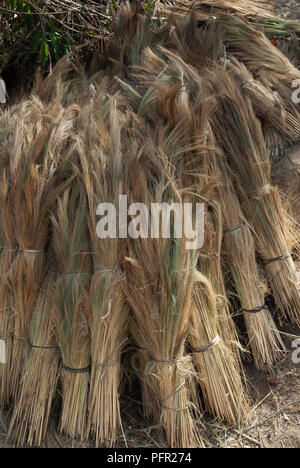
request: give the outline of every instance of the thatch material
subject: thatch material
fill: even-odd
[[[90,243],[93,254],[93,271],[89,292],[89,324],[91,336],[91,376],[89,400],[89,409],[88,430],[96,440],[96,446],[113,446],[116,441],[120,424],[119,391],[121,379],[121,354],[127,338],[128,314],[128,307],[124,303],[124,276],[120,266],[121,261],[119,240],[108,238],[103,239],[98,237],[97,228],[97,208],[100,203],[112,203],[116,208],[119,204],[119,198],[124,192],[122,181],[124,169],[122,135],[126,121],[125,117],[117,109],[116,99],[106,100],[99,87],[96,101],[83,110],[82,121],[85,139],[81,154],[81,168],[88,199],[88,221],[90,236]]]
[[[1,172],[0,179],[0,222],[1,226],[0,233],[0,241],[1,245],[0,256],[0,273],[1,277],[0,290],[0,338],[5,344],[5,364],[0,364],[0,406],[4,406],[8,404],[12,395],[11,380],[11,374],[13,363],[13,357],[12,353],[13,343],[14,318],[13,313],[13,301],[11,267],[16,254],[15,241],[15,235],[13,221],[11,214],[13,193],[9,185],[7,173],[7,169],[10,152],[9,137],[13,130],[14,118],[13,114],[7,112],[1,115],[0,146],[1,150],[0,171]]]
[[[295,112],[292,106],[281,98],[276,91],[271,91],[258,81],[254,79],[253,75],[250,73],[244,65],[234,60],[232,64],[228,67],[232,71],[235,77],[240,83],[243,93],[250,97],[254,109],[258,117],[263,120],[266,124],[279,132],[286,141],[293,142],[300,138],[300,131],[299,114]]]
[[[268,89],[276,91],[286,104],[291,102],[291,98],[292,82],[300,78],[300,72],[292,64],[270,40],[261,32],[257,30],[257,27],[253,26],[238,18],[233,18],[229,16],[223,16],[220,22],[224,25],[225,33],[224,41],[228,54],[232,54],[245,64],[248,70]],[[297,114],[296,105],[293,110]]]
[[[54,309],[54,314],[56,337],[63,361],[61,378],[62,382],[62,406],[59,429],[72,437],[87,438],[87,421],[88,387],[90,376],[90,338],[87,313],[87,297],[90,279],[90,253],[87,240],[86,217],[86,209],[87,203],[84,188],[77,178],[70,188],[58,199],[56,208],[51,218],[52,222],[54,248],[57,264],[57,275]]]
[[[185,250],[184,241],[174,238],[172,233],[170,239],[137,239],[128,241],[128,252],[125,261],[126,284],[125,293],[132,308],[134,338],[140,350],[139,373],[144,385],[143,402],[147,413],[154,414],[156,421],[161,423],[165,431],[168,443],[172,447],[192,447],[198,444],[189,400],[190,394],[190,382],[194,372],[190,356],[186,356],[185,345],[191,311],[191,299],[196,252]],[[130,200],[138,200],[145,203],[149,210],[151,202],[180,201],[180,196],[174,185],[174,173],[170,164],[173,154],[185,153],[181,141],[174,132],[168,135],[167,129],[160,128],[154,138],[153,132],[146,133],[144,129],[145,123],[140,123],[136,131],[132,146],[128,151],[131,160],[128,168]],[[148,166],[147,161],[148,157],[152,159],[155,166]],[[137,149],[142,147],[142,152]]]
[[[225,235],[224,236],[224,253],[227,259],[228,267],[231,272],[232,277],[237,296],[239,300],[247,329],[249,344],[256,366],[260,369],[270,368],[275,362],[282,358],[282,355],[285,348],[273,319],[265,304],[265,295],[267,291],[267,287],[260,279],[255,254],[254,241],[233,186],[226,174],[226,169],[223,164],[222,171],[224,176],[223,180],[223,184],[220,188],[220,200],[222,203],[222,211],[224,218]]]
[[[54,274],[50,273],[46,277],[40,291],[32,318],[30,329],[30,337],[28,355],[22,377],[19,396],[14,409],[8,432],[8,436],[11,441],[18,446],[23,446],[26,442],[31,446],[39,446],[44,438],[46,434],[51,407],[56,387],[58,373],[59,355],[54,333],[53,312],[53,297],[55,290],[55,285]]]
[[[48,242],[49,216],[49,211],[54,202],[59,189],[56,178],[55,164],[49,141],[51,130],[57,116],[57,103],[52,104],[50,108],[45,107],[38,99],[33,98],[32,100],[24,103],[20,109],[11,143],[10,164],[8,175],[12,192],[11,207],[16,241],[18,245],[18,253],[14,261],[11,274],[14,297],[14,328],[13,357],[14,363],[11,375],[13,396],[17,397],[19,385],[27,350],[31,317],[39,294],[39,289],[46,274],[46,254],[45,250]],[[55,140],[55,145],[60,141]],[[59,137],[59,134],[53,135]]]
[[[194,291],[194,296],[190,327],[189,328],[189,341],[191,345],[193,358],[197,372],[197,379],[201,387],[206,409],[218,418],[232,425],[240,424],[247,419],[249,410],[249,402],[244,389],[235,356],[226,345],[218,333],[218,313],[217,309],[216,296],[211,284],[203,274],[196,272]]]
[[[219,419],[233,425],[246,420],[249,408],[236,329],[231,314],[238,302],[244,314],[251,351],[258,368],[270,367],[277,359],[283,347],[271,314],[263,308],[266,289],[261,278],[256,251],[268,274],[274,297],[283,317],[299,323],[300,298],[295,265],[290,254],[298,255],[299,232],[270,182],[271,168],[265,140],[272,140],[272,135],[291,142],[299,138],[298,110],[289,102],[291,81],[300,74],[261,32],[235,16],[238,9],[241,16],[246,2],[213,2],[197,3],[204,12],[205,23],[195,15],[177,24],[173,17],[168,25],[157,32],[151,30],[151,15],[143,20],[136,3],[133,9],[127,1],[112,22],[115,38],[103,42],[103,54],[93,60],[90,76],[66,59],[62,60],[46,80],[38,79],[36,89],[39,98],[33,96],[14,110],[15,118],[0,133],[0,148],[5,157],[0,160],[0,204],[1,230],[0,273],[3,279],[0,289],[0,331],[7,335],[8,364],[1,368],[1,402],[6,402],[14,395],[16,403],[10,427],[10,437],[18,444],[38,445],[44,437],[56,384],[59,350],[61,355],[62,408],[59,428],[61,432],[85,440],[91,433],[98,446],[111,446],[116,443],[121,425],[119,396],[122,379],[121,356],[128,331],[137,348],[132,365],[141,382],[144,414],[163,426],[170,447],[193,447],[201,444],[196,422],[202,405],[195,384],[200,384],[205,408]],[[186,238],[178,239],[171,230],[180,223],[170,219],[171,236],[147,238],[145,231],[129,239],[100,239],[97,235],[97,206],[102,202],[118,204],[120,194],[128,195],[128,203],[141,202],[149,208],[151,203],[202,202],[207,204],[204,249],[186,250]],[[131,228],[139,229],[137,213],[129,216]],[[182,1],[183,10],[194,6]],[[225,9],[234,15],[217,15]],[[239,296],[230,304],[228,297]]]

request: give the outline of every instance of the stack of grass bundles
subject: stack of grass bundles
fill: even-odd
[[[88,199],[88,222],[90,234],[91,249],[93,253],[93,272],[89,292],[89,322],[91,337],[91,378],[89,400],[89,410],[88,429],[96,439],[96,446],[113,446],[116,441],[120,424],[119,391],[121,379],[121,354],[127,337],[128,313],[127,307],[124,303],[123,286],[124,278],[120,266],[120,257],[119,238],[104,238],[103,234],[97,232],[97,208],[100,203],[112,203],[115,208],[119,205],[119,196],[123,195],[122,181],[123,173],[122,138],[123,128],[126,122],[126,117],[117,110],[115,99],[106,100],[99,89],[95,102],[83,109],[82,120],[84,126],[85,144],[81,152],[81,160],[82,172]]]
[[[290,103],[289,109],[293,109],[296,117],[298,114],[297,108],[291,104],[292,84],[294,80],[300,79],[300,71],[295,68],[292,64],[268,38],[254,26],[238,18],[224,15],[220,20],[225,29],[225,45],[228,53],[232,54],[245,64],[248,70],[254,74],[255,78],[263,84],[268,89],[275,90],[287,105]]]
[[[54,275],[51,271],[53,265],[48,257],[45,267],[44,281],[40,286],[30,325],[29,342],[29,350],[27,354],[18,398],[16,402],[9,429],[9,438],[17,445],[22,446],[26,442],[31,446],[39,446],[46,433],[51,405],[56,386],[58,366],[58,354],[54,333],[53,310],[53,298],[55,290],[54,286],[55,280]],[[69,182],[66,175],[70,155],[69,142],[72,134],[74,122],[77,116],[77,107],[71,106],[66,109],[61,109],[59,105],[59,99],[55,100],[58,104],[55,117],[51,122],[51,126],[44,151],[45,164],[44,183],[48,185],[42,197],[43,207],[46,211],[44,217],[45,221],[45,235],[47,230],[47,235],[50,222],[50,213],[56,201],[56,197],[65,189]],[[63,153],[64,159],[60,159]]]
[[[1,158],[0,161],[0,218],[1,222],[0,235],[1,250],[0,251],[0,273],[1,277],[0,290],[0,340],[2,340],[2,353],[0,367],[0,407],[4,406],[8,404],[12,395],[11,382],[11,369],[13,365],[12,354],[14,324],[13,309],[13,297],[11,285],[11,266],[16,255],[14,227],[11,212],[11,204],[13,195],[10,188],[7,174],[9,155],[9,137],[13,130],[14,116],[10,113],[1,114],[0,137]]]
[[[300,323],[300,294],[297,282],[297,275],[295,266],[288,249],[288,229],[286,225],[286,216],[277,189],[271,186],[270,178],[271,172],[269,159],[262,132],[261,126],[255,115],[249,98],[242,97],[240,88],[223,69],[219,68],[209,76],[215,75],[214,82],[219,95],[218,104],[218,112],[215,112],[212,118],[212,126],[217,139],[227,158],[228,163],[236,174],[235,183],[239,197],[245,209],[255,236],[256,247],[261,256],[268,274],[276,303],[283,317],[297,323]]]
[[[205,99],[199,92],[200,77],[194,68],[186,64],[171,52],[163,49],[163,53],[170,61],[168,72],[160,72],[157,78],[153,83],[153,89],[158,88],[156,99],[152,92],[150,112],[146,113],[157,123],[158,118],[167,123],[171,130],[169,139],[173,138],[179,142],[174,147],[174,152],[178,174],[183,173],[184,177],[180,179],[179,174],[177,183],[181,194],[193,192],[197,194],[196,201],[207,199],[213,185],[214,174],[209,177],[202,171],[203,147],[205,147],[207,130],[206,123],[211,108],[210,99]],[[247,417],[248,403],[244,390],[240,374],[241,367],[239,350],[236,345],[237,335],[226,303],[220,306],[221,299],[218,295],[218,311],[216,303],[205,302],[206,307],[198,310],[194,307],[193,324],[197,323],[190,332],[192,345],[197,348],[206,350],[206,345],[215,339],[219,340],[218,331],[228,340],[228,349],[222,340],[220,346],[210,351],[208,345],[208,355],[204,357],[201,352],[195,354],[194,360],[200,373],[198,380],[203,390],[206,407],[214,414],[232,424]],[[218,293],[224,293],[225,288],[222,279],[220,260],[213,262],[214,250],[209,252],[209,259],[206,263],[205,274],[209,274],[218,289]],[[141,79],[145,79],[145,74],[150,75],[154,68],[159,68],[163,62],[155,57],[154,53],[147,49],[144,55],[142,64],[139,68],[143,73]],[[213,239],[216,244],[212,249],[221,249],[222,232],[218,231],[221,235]],[[175,74],[182,83],[171,84]],[[192,102],[191,90],[195,90],[196,98],[195,103]],[[181,155],[179,150],[182,145],[181,140],[186,143]],[[222,310],[222,325],[218,315],[219,310]],[[153,116],[155,109],[158,115],[155,120]],[[142,98],[143,103],[150,90]],[[169,152],[161,150],[165,157]],[[201,181],[202,193],[199,187],[199,180]],[[172,166],[172,158],[167,162]],[[169,87],[164,84],[170,80]],[[150,67],[150,63],[154,63],[155,67]],[[213,317],[208,311],[214,311]],[[223,324],[225,329],[220,331]],[[202,295],[198,291],[198,298]],[[214,290],[210,285],[210,291]]]
[[[226,175],[226,167],[222,164],[223,182],[219,191],[225,225],[224,248],[226,259],[232,276],[234,287],[242,309],[248,335],[249,345],[257,368],[262,369],[269,368],[282,357],[282,353],[285,348],[273,319],[265,304],[265,294],[267,290],[266,286],[260,280],[256,260],[253,237],[244,216],[238,199],[233,186],[230,180]]]
[[[126,275],[125,291],[133,313],[133,334],[139,349],[139,371],[144,387],[143,402],[147,413],[153,414],[157,422],[162,424],[170,447],[193,447],[198,444],[190,404],[190,384],[194,371],[190,356],[186,355],[185,348],[188,327],[191,317],[191,308],[193,277],[196,259],[194,251],[185,251],[185,241],[173,237],[172,231],[170,238],[161,238],[158,234],[147,240],[148,232],[142,232],[142,237],[128,241],[128,252],[124,264]],[[170,163],[173,154],[184,152],[181,141],[174,132],[168,136],[167,130],[162,127],[148,134],[144,131],[145,123],[141,122],[135,131],[133,143],[127,156],[131,158],[128,167],[128,192],[132,200],[142,201],[150,209],[150,204],[175,201],[180,203],[181,199],[174,178],[174,167]],[[149,164],[152,157],[154,164]]]
[[[62,407],[59,427],[60,431],[72,437],[87,438],[87,423],[88,389],[90,374],[90,337],[87,313],[87,297],[90,279],[90,253],[87,240],[86,217],[86,194],[80,179],[76,178],[71,185],[57,201],[57,205],[51,218],[52,224],[54,251],[57,263],[57,277],[54,308],[54,314],[56,337],[63,361],[61,378],[62,384]]]

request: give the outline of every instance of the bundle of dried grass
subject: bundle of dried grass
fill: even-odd
[[[238,199],[233,186],[227,175],[226,165],[222,164],[223,182],[219,190],[220,200],[222,204],[222,212],[224,219],[225,228],[224,243],[224,251],[227,261],[228,267],[231,273],[236,293],[242,309],[248,335],[249,344],[257,369],[263,369],[270,368],[275,362],[282,358],[282,355],[285,348],[275,323],[265,303],[265,295],[267,291],[267,287],[260,279],[257,265],[253,238],[250,229],[244,216]]]
[[[91,336],[91,378],[89,400],[89,407],[88,430],[95,438],[97,446],[105,446],[112,447],[116,441],[120,424],[119,392],[121,380],[121,355],[127,338],[128,308],[125,304],[123,292],[124,286],[124,276],[120,266],[121,261],[119,239],[103,238],[98,237],[97,224],[97,208],[100,203],[112,203],[115,208],[119,205],[119,196],[123,195],[122,179],[124,162],[123,158],[122,135],[126,126],[126,118],[117,108],[117,103],[115,98],[108,99],[98,90],[96,101],[85,109],[83,109],[82,120],[85,138],[81,153],[81,160],[82,172],[88,199],[88,221],[90,236],[90,243],[93,254],[93,271],[89,292],[89,324]]]
[[[1,227],[0,232],[0,242],[1,246],[0,257],[0,274],[1,278],[0,287],[0,338],[4,343],[5,356],[2,357],[6,364],[0,364],[0,407],[4,406],[8,404],[12,395],[11,383],[12,353],[14,323],[13,310],[13,297],[10,279],[11,279],[10,270],[16,254],[15,243],[15,237],[13,221],[11,213],[11,206],[13,194],[10,188],[7,173],[9,157],[10,153],[9,148],[9,137],[13,130],[14,118],[13,114],[8,112],[1,114],[0,135],[0,149],[1,153],[0,166],[0,223]]]
[[[60,140],[56,140],[50,144],[51,131],[56,122],[58,102],[54,102],[50,107],[46,107],[35,97],[21,106],[12,138],[10,152],[9,182],[12,193],[11,206],[16,241],[18,245],[18,253],[12,266],[11,274],[14,297],[14,330],[13,353],[13,366],[11,374],[12,390],[12,395],[16,398],[19,392],[19,386],[27,351],[31,317],[46,273],[46,258],[45,251],[49,238],[49,212],[55,201],[58,192],[56,174],[56,165],[53,155],[53,150]],[[59,133],[54,135],[60,137]]]
[[[54,316],[56,337],[63,361],[61,378],[62,382],[62,407],[59,428],[61,432],[73,437],[87,438],[87,422],[88,388],[90,376],[90,337],[87,313],[87,297],[91,271],[89,246],[87,240],[86,217],[86,209],[87,205],[84,187],[79,179],[75,179],[71,187],[67,189],[59,199],[51,217],[52,223],[54,251],[57,263],[57,277],[54,305]]]
[[[30,329],[29,354],[26,361],[19,394],[9,426],[8,437],[12,442],[18,446],[24,446],[25,442],[32,446],[39,446],[45,436],[47,430],[52,401],[55,393],[57,381],[59,360],[59,354],[54,334],[53,313],[53,297],[55,290],[55,279],[53,273],[49,273],[46,277],[40,291],[32,318]]]
[[[289,243],[287,237],[289,233],[286,224],[286,216],[276,188],[272,187],[270,180],[271,169],[260,123],[255,115],[249,98],[242,97],[240,88],[223,69],[218,69],[213,80],[214,86],[219,94],[218,112],[214,113],[211,120],[213,129],[217,139],[227,158],[228,163],[232,168],[236,175],[234,179],[240,200],[247,213],[247,218],[250,223],[255,236],[256,247],[262,258],[270,280],[274,297],[283,317],[299,323],[300,297],[295,266],[288,249]]]
[[[242,382],[235,356],[220,337],[218,333],[218,312],[217,308],[216,295],[209,280],[201,272],[195,271],[195,284],[193,292],[193,303],[191,319],[189,330],[189,340],[192,350],[193,359],[197,372],[197,379],[202,390],[205,406],[207,410],[213,414],[219,419],[225,421],[232,426],[243,422],[247,419],[249,412],[249,401]]]
[[[161,423],[165,431],[168,443],[172,447],[192,447],[198,444],[190,403],[190,391],[194,372],[190,356],[186,355],[185,344],[191,311],[191,299],[196,253],[192,251],[186,251],[184,241],[175,238],[172,232],[170,238],[144,238],[148,234],[132,220],[131,224],[142,230],[141,237],[128,241],[128,250],[124,265],[126,276],[125,293],[132,308],[133,318],[132,327],[133,335],[139,349],[138,367],[144,390],[143,399],[146,414],[153,414],[157,422]],[[182,142],[174,131],[169,134],[166,128],[161,127],[148,133],[142,120],[136,127],[132,144],[128,151],[128,192],[132,201],[138,200],[146,205],[150,211],[150,203],[169,202],[173,200],[180,202],[181,198],[174,181],[175,169],[170,163],[174,154],[178,155],[183,151]]]

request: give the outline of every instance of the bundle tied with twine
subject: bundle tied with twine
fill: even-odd
[[[210,160],[209,149],[212,144],[207,138],[207,122],[214,100],[201,89],[202,79],[195,68],[186,64],[174,53],[161,48],[166,65],[161,57],[155,56],[153,51],[145,50],[142,63],[133,77],[145,84],[147,75],[153,80],[152,73],[162,68],[157,78],[144,93],[137,111],[155,123],[161,122],[160,126],[167,125],[170,133],[166,141],[173,141],[175,156],[171,157],[167,147],[160,143],[158,160],[166,160],[165,165],[177,167],[177,177],[171,186],[176,188],[186,202],[185,197],[194,201],[206,201],[213,196],[214,175],[208,174],[203,167],[204,153]],[[205,263],[205,275],[209,275],[217,288],[218,308],[213,308],[214,312],[213,319],[208,313],[204,316],[205,311],[197,316],[197,335],[195,341],[199,348],[207,338],[201,335],[200,327],[209,328],[215,331],[214,339],[218,333],[228,341],[228,347],[222,346],[214,352],[212,361],[197,359],[196,366],[201,362],[202,373],[206,375],[206,379],[196,378],[204,390],[206,407],[209,411],[232,424],[239,419],[245,419],[249,406],[240,374],[242,368],[236,330],[229,312],[220,263],[220,254],[222,239],[222,230],[218,229],[218,236],[213,237],[213,247],[209,250],[208,259]],[[216,228],[223,222],[220,211]],[[236,388],[240,388],[238,398],[234,396]],[[213,386],[218,382],[218,394]],[[226,398],[230,394],[230,399]]]
[[[80,154],[81,158],[81,169],[87,195],[88,205],[87,217],[89,228],[91,250],[93,254],[93,272],[89,289],[88,308],[88,317],[91,336],[91,380],[88,406],[89,407],[88,430],[96,440],[96,446],[113,446],[116,441],[121,424],[119,395],[121,380],[121,358],[128,331],[128,307],[125,303],[123,291],[124,287],[124,277],[120,264],[120,242],[118,238],[103,237],[97,228],[98,215],[105,212],[98,212],[98,206],[102,203],[112,203],[115,208],[119,203],[119,196],[123,195],[122,178],[124,162],[123,157],[122,137],[126,123],[126,117],[117,109],[117,100],[113,97],[108,100],[100,89],[95,102],[83,109],[82,122],[85,138]],[[119,224],[117,217],[115,221]]]
[[[257,368],[262,369],[269,368],[282,357],[285,348],[272,316],[267,307],[265,301],[265,296],[267,291],[267,287],[260,279],[256,258],[253,238],[231,181],[227,173],[226,166],[222,160],[221,165],[223,177],[222,182],[219,188],[219,194],[225,226],[223,243],[224,247],[224,252],[231,275],[234,287],[242,309],[248,335],[249,345]]]
[[[57,274],[56,288],[53,308],[56,338],[62,357],[61,379],[62,387],[62,405],[59,428],[60,432],[70,436],[86,439],[88,435],[87,430],[88,388],[90,377],[90,336],[88,324],[87,300],[91,271],[91,261],[87,235],[86,218],[87,201],[84,187],[80,179],[76,178],[71,186],[58,198],[56,207],[51,217],[53,237],[53,247],[57,264],[56,268]]]
[[[0,339],[3,343],[4,355],[2,360],[6,362],[0,364],[0,406],[2,407],[8,404],[12,395],[11,380],[11,371],[13,364],[13,357],[12,353],[13,345],[14,316],[13,307],[13,303],[12,278],[10,273],[12,264],[16,255],[14,226],[11,214],[13,194],[9,185],[7,170],[10,152],[9,137],[12,133],[15,117],[11,112],[1,113],[0,136],[1,159],[0,162],[0,230],[0,273],[1,277],[0,290]]]
[[[197,381],[201,387],[206,409],[213,414],[220,420],[226,421],[229,425],[235,425],[246,421],[249,413],[249,401],[244,388],[236,361],[235,356],[226,345],[218,333],[218,315],[216,299],[216,295],[209,280],[199,271],[195,271],[195,284],[193,290],[193,305],[188,339],[191,346],[193,359],[197,372]]]
[[[189,328],[188,340],[190,344],[194,363],[197,371],[197,381],[201,388],[206,410],[214,415],[219,419],[233,425],[246,420],[249,409],[249,399],[243,381],[244,374],[241,364],[240,349],[236,341],[228,341],[228,328],[223,329],[225,309],[228,305],[226,296],[221,297],[221,291],[216,290],[215,287],[220,287],[212,273],[220,275],[222,271],[216,270],[216,267],[221,268],[220,262],[214,264],[214,259],[217,254],[214,250],[216,245],[215,236],[217,226],[216,222],[218,215],[218,206],[211,212],[206,213],[205,222],[205,243],[199,254],[199,260],[195,274],[195,284],[193,290],[193,299],[192,318]],[[235,336],[229,328],[231,340]]]
[[[10,423],[8,434],[9,439],[14,442],[17,446],[24,446],[25,442],[32,446],[39,446],[42,442],[46,434],[52,402],[56,389],[58,373],[59,359],[59,353],[54,334],[53,311],[53,298],[55,290],[55,279],[54,274],[50,272],[46,276],[38,297],[31,321],[27,355],[21,383],[19,397],[16,403]]]
[[[139,350],[134,364],[142,382],[144,409],[147,415],[153,416],[156,422],[162,424],[170,447],[193,447],[199,444],[190,400],[194,388],[193,381],[194,370],[190,356],[186,356],[185,347],[188,325],[190,319],[193,276],[196,259],[196,252],[186,250],[184,240],[174,238],[173,221],[170,226],[170,238],[164,238],[157,234],[148,240],[148,234],[142,230],[142,236],[127,242],[127,254],[124,261],[124,267],[126,276],[125,293],[132,310],[132,319],[131,323],[132,333]],[[127,151],[128,165],[126,193],[130,194],[130,200],[139,200],[150,210],[151,203],[169,202],[173,200],[180,202],[180,196],[176,189],[174,169],[169,162],[176,150],[178,156],[183,150],[177,134],[168,134],[167,128],[160,128],[152,135],[144,121],[137,119],[133,134],[134,138]],[[136,217],[132,222],[138,228],[139,223]],[[159,220],[159,214],[154,219]]]

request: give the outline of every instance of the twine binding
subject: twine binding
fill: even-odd
[[[290,254],[289,254],[285,256],[281,256],[274,258],[266,260],[263,261],[264,265],[266,266],[272,263],[279,261],[284,261],[290,258]]]
[[[245,223],[244,222],[240,224],[231,228],[229,228],[225,230],[225,234],[227,233],[231,233],[236,231],[245,226]]]

